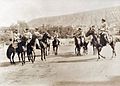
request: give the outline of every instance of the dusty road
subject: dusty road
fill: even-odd
[[[48,57],[47,55],[47,61],[42,61],[41,62],[40,57],[35,58],[37,59],[33,65],[31,62],[26,62],[26,63],[23,67],[20,62],[19,64],[17,61],[16,65],[10,65],[10,63],[6,62],[1,62],[0,67],[0,86],[119,86],[120,84],[120,43],[117,43],[116,45],[117,57],[112,59],[112,61],[110,58],[111,54],[111,50],[109,46],[105,47],[102,51],[102,54],[106,56],[107,57],[106,59],[102,59],[98,61],[96,61],[97,57],[97,55],[92,55],[91,48],[89,48],[89,54],[85,56],[76,56],[74,53],[74,46],[72,45],[61,45],[59,49],[59,55],[56,56],[51,53]],[[37,50],[37,54],[39,54]],[[16,57],[16,61],[18,60]]]

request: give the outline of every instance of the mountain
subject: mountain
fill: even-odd
[[[61,25],[65,26],[72,25],[74,26],[79,25],[87,25],[87,26],[95,24],[99,24],[102,18],[105,18],[109,24],[115,23],[119,23],[120,21],[120,6],[116,6],[118,7],[113,7],[101,9],[90,11],[83,12],[77,13],[66,15],[57,16],[47,17],[34,19],[28,22],[28,25],[32,27],[39,27],[43,24],[57,25]]]

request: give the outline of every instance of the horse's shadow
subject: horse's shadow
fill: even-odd
[[[22,62],[16,61],[15,60],[15,64],[11,64],[10,62],[4,62],[0,63],[0,67],[8,67],[13,65],[17,65],[21,63]],[[25,61],[28,62],[30,61]]]
[[[91,59],[87,59],[77,60],[70,60],[58,61],[53,61],[49,63],[69,63],[82,62],[87,62],[95,60],[97,58],[89,58]]]
[[[1,64],[0,62],[0,67],[7,67],[12,66],[10,62],[2,62]],[[21,62],[18,61],[16,62],[14,62],[16,63],[12,65],[17,65]]]
[[[73,60],[67,60],[69,59],[62,61],[64,60],[60,61],[53,61],[49,63],[68,63],[81,62],[87,62],[95,60],[97,58],[89,58],[87,59],[86,57],[85,59],[81,59]],[[77,56],[72,52],[73,53],[69,52],[68,53],[62,54],[57,55],[57,57],[68,58],[77,58],[75,57],[80,58],[84,55],[80,56]],[[55,55],[54,57],[56,57]]]

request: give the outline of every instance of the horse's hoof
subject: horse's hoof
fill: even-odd
[[[40,59],[43,61],[43,58]]]
[[[30,62],[30,59],[27,60]]]
[[[32,63],[34,63],[33,59],[32,61],[31,59]]]

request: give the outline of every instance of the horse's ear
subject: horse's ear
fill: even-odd
[[[87,46],[89,43],[90,42],[87,42]]]
[[[89,30],[93,29],[91,28],[90,26]]]

